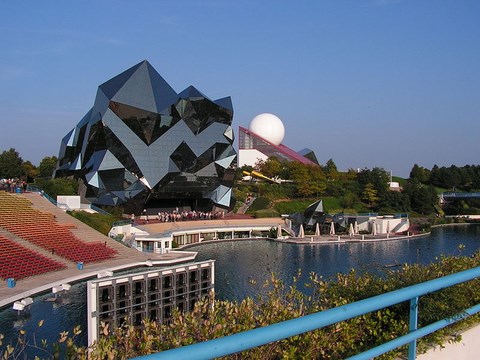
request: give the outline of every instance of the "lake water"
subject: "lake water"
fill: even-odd
[[[217,298],[223,300],[240,300],[248,296],[254,296],[262,291],[261,284],[274,273],[288,284],[301,268],[302,273],[301,283],[307,282],[310,271],[324,277],[328,277],[339,272],[347,272],[354,268],[360,271],[371,271],[379,273],[388,265],[419,262],[425,264],[433,262],[438,256],[455,254],[470,255],[480,249],[480,225],[463,226],[435,228],[430,236],[406,240],[392,240],[374,243],[330,244],[309,244],[305,245],[281,243],[263,240],[251,240],[206,244],[193,247],[188,250],[198,252],[197,260],[215,259],[215,285]],[[6,334],[2,348],[14,338],[20,329],[25,329],[29,334],[36,332],[37,342],[44,338],[50,342],[56,340],[60,332],[66,330],[71,332],[75,325],[80,324],[82,329],[86,329],[86,303],[85,284],[75,284],[68,293],[64,294],[59,303],[44,301],[54,295],[48,294],[37,297],[28,313],[19,314],[10,308],[0,311],[0,333]],[[83,332],[79,338],[81,343],[85,344],[88,336]],[[44,320],[43,328],[36,328],[39,320]],[[461,243],[466,247],[461,252],[457,249]]]
[[[275,273],[287,283],[291,283],[300,268],[302,273],[300,285],[308,280],[310,271],[327,278],[339,272],[347,272],[351,269],[380,273],[387,266],[406,263],[418,263],[427,264],[435,260],[438,256],[456,254],[470,255],[480,249],[480,225],[433,228],[431,236],[402,240],[391,240],[371,243],[329,244],[292,244],[261,240],[252,240],[205,244],[189,248],[189,250],[198,252],[197,260],[215,259],[216,282],[215,286],[217,298],[224,300],[239,300],[249,296],[254,296],[260,291],[265,280],[269,279],[271,273]],[[458,248],[461,243],[466,246],[460,253]],[[254,279],[256,284],[251,284]]]

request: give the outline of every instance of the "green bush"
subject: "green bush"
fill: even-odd
[[[283,201],[279,202],[274,205],[274,209],[278,211],[278,213],[282,214],[303,213],[308,206],[309,205],[315,201],[316,200],[308,199],[303,199],[301,200],[297,200]]]
[[[281,214],[303,213],[309,205],[321,199],[322,199],[325,212],[332,213],[346,212],[347,211],[340,206],[340,199],[331,197],[323,197],[319,198],[313,198],[290,200],[280,201],[275,204],[274,208]],[[353,213],[357,212],[353,209],[349,209]]]
[[[279,217],[280,215],[276,210],[272,209],[266,209],[262,210],[259,210],[254,212],[254,217],[259,218],[266,218]]]
[[[130,358],[217,338],[333,308],[432,279],[480,266],[480,251],[473,256],[461,256],[441,257],[437,262],[427,265],[404,265],[401,269],[389,271],[383,276],[360,274],[353,270],[347,274],[339,274],[327,280],[312,274],[307,285],[313,292],[307,296],[296,287],[299,276],[294,277],[293,285],[287,285],[274,276],[264,285],[265,292],[255,299],[247,298],[240,302],[220,301],[214,299],[213,294],[196,303],[193,311],[186,313],[175,312],[171,323],[167,324],[146,321],[143,327],[135,329],[130,326],[111,328],[105,324],[102,338],[89,349],[77,346],[74,341],[80,330],[76,327],[71,338],[68,333],[62,333],[58,343],[44,346],[45,356],[63,353],[70,359],[81,359],[105,359]],[[405,302],[387,308],[316,330],[229,356],[224,359],[308,359],[317,358],[335,360],[349,357],[408,333],[409,313],[409,303]],[[456,314],[480,302],[480,278],[472,281],[420,297],[419,327]],[[419,340],[419,349],[445,341],[446,336],[454,334],[453,340],[459,340],[457,333],[462,327],[480,321],[480,315],[475,315],[460,323],[455,324]],[[20,333],[17,345],[9,346],[0,351],[1,358],[20,358],[22,349],[36,344],[27,344],[25,333]],[[393,359],[405,355],[404,347],[383,355],[379,359]]]
[[[98,213],[93,213],[93,214],[82,211],[67,211],[72,216],[105,235],[109,235],[108,234],[111,228],[113,222],[121,220],[121,218],[111,215],[106,215]]]
[[[34,185],[41,189],[48,195],[54,199],[59,195],[77,195],[77,191],[78,185],[76,181],[72,179],[61,178],[55,179],[48,179],[36,178]]]
[[[252,214],[259,210],[267,209],[269,207],[270,203],[270,199],[262,196],[263,197],[257,197],[253,202],[249,208],[247,212],[247,213]]]

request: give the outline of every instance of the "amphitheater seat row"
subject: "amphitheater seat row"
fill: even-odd
[[[57,261],[50,259],[39,253],[31,250],[15,242],[0,235],[0,277],[3,279],[13,278],[17,280],[32,276],[65,269],[67,266]]]
[[[101,261],[113,258],[117,252],[104,243],[98,242],[86,242],[82,241],[71,232],[72,224],[66,224],[64,225],[57,223],[53,214],[45,213],[32,208],[31,203],[26,199],[17,195],[13,195],[0,191],[0,226],[13,234],[57,255],[74,262],[83,262],[85,263]]]

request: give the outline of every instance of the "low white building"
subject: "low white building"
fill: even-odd
[[[172,249],[172,241],[170,237],[141,236],[135,236],[132,243],[132,247],[142,252],[147,252],[159,254],[169,253]]]

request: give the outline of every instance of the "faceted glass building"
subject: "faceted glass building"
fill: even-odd
[[[59,155],[59,163],[53,177],[73,177],[79,181],[79,196],[96,205],[124,205],[126,213],[138,213],[145,207],[192,209],[208,211],[216,207],[227,209],[233,205],[232,189],[237,155],[233,148],[234,134],[231,126],[233,111],[230,97],[213,101],[192,86],[177,94],[147,61],[143,61],[99,86],[93,107],[74,128],[62,140]]]

